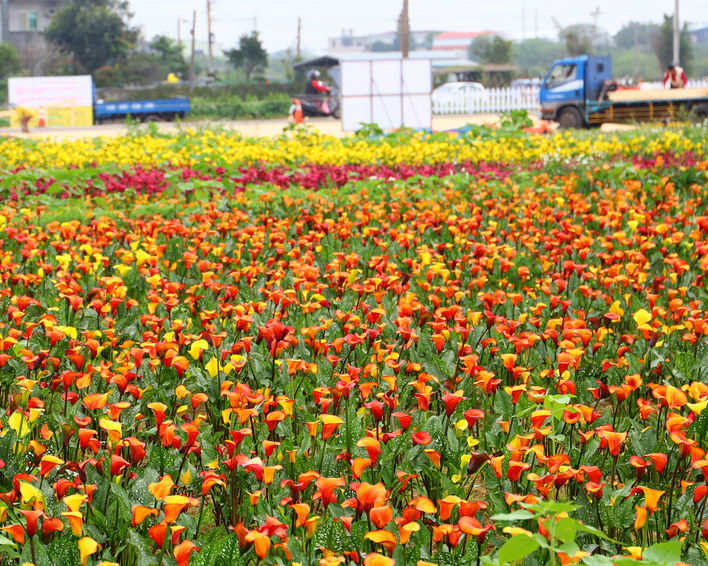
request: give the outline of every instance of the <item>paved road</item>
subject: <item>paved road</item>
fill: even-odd
[[[124,124],[105,124],[88,127],[78,127],[34,129],[30,134],[23,134],[17,129],[8,128],[0,130],[3,134],[19,137],[36,137],[54,138],[58,140],[68,140],[102,136],[118,136],[126,133],[128,129]],[[248,137],[270,137],[282,134],[283,128],[293,122],[286,119],[274,120],[224,121],[212,122],[222,127],[236,131]],[[458,128],[470,123],[475,124],[493,123],[499,120],[499,115],[489,115],[457,116],[437,116],[433,118],[433,130],[440,131]],[[341,130],[341,122],[330,119],[321,119],[313,118],[305,121],[324,134],[340,137],[351,135]],[[180,126],[174,123],[157,123],[160,131],[168,132],[177,130]],[[185,122],[181,126],[203,127],[210,122]],[[602,129],[619,129],[630,128],[632,126],[604,125]]]

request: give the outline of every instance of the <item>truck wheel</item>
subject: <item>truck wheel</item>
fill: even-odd
[[[567,107],[562,110],[557,120],[560,127],[565,129],[570,128],[580,129],[584,126],[582,115],[578,109],[573,107]]]
[[[697,105],[692,108],[692,113],[697,120],[703,121],[708,119],[708,103],[702,103]]]
[[[142,121],[146,123],[151,122],[160,122],[161,120],[159,116],[155,114],[150,114],[146,116],[145,116]]]

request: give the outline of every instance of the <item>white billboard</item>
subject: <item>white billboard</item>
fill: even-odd
[[[353,131],[359,129],[363,123],[375,123],[384,129],[394,129],[404,127],[419,129],[430,129],[432,124],[432,106],[431,102],[432,80],[432,68],[430,59],[392,59],[390,60],[363,60],[341,61],[342,87],[341,91],[342,103],[342,126],[344,131]]]
[[[49,126],[84,126],[93,124],[93,89],[91,76],[28,77],[14,77],[8,79],[8,99],[10,104],[35,110],[39,113],[40,108],[45,115]]]

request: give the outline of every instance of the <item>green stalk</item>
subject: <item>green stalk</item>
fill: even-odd
[[[200,528],[202,519],[204,504],[205,498],[206,500],[206,495],[203,495],[200,502],[199,512],[198,516],[198,520],[194,537],[194,539],[195,543],[198,539],[198,537],[200,532]]]
[[[327,440],[324,440],[322,448],[322,451],[320,460],[318,468],[318,472],[321,473],[322,468],[323,464],[324,456],[326,452],[326,446]]]
[[[168,543],[167,536],[168,538],[168,534],[166,532],[165,536],[159,557],[158,561],[157,566],[162,566],[162,564],[166,547]]]
[[[350,456],[352,452],[351,441],[351,434],[349,416],[349,396],[347,393],[346,400],[346,406],[345,410],[346,424],[345,422],[346,430],[346,436],[347,450]]]

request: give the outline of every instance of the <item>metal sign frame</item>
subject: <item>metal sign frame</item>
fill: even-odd
[[[410,127],[416,129],[430,129],[432,124],[432,65],[429,59],[375,59],[341,61],[342,127],[344,131],[353,131],[359,129],[362,123],[376,123],[384,129],[394,129],[402,127]]]

